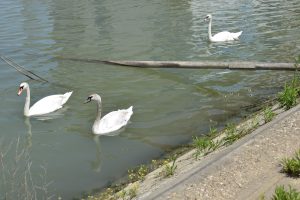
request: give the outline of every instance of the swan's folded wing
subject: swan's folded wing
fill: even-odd
[[[217,41],[215,42],[221,41],[219,42],[224,41],[228,41],[237,40],[242,33],[242,31],[236,33],[232,33],[227,31],[222,31],[224,32],[220,32],[216,34],[212,37],[212,41]]]
[[[62,108],[63,98],[64,98],[63,95],[52,95],[43,98],[37,102],[30,108],[29,113],[30,116],[37,115],[41,115],[49,113],[59,109]]]
[[[224,32],[220,32],[214,35],[212,38],[213,41],[224,41],[233,40],[233,38],[230,32],[226,31],[222,31]]]
[[[114,111],[109,113],[102,118],[100,122],[99,128],[101,133],[106,133],[115,131],[121,128],[127,124],[132,114],[132,111],[130,110],[117,110],[119,111]]]

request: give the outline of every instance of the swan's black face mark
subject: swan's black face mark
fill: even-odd
[[[88,103],[91,102],[92,98],[92,96],[89,96],[84,103]]]
[[[209,16],[206,16],[204,19],[204,21],[209,21],[210,17],[209,19]]]
[[[20,96],[24,88],[24,86],[20,86],[17,94],[19,95],[17,96]]]

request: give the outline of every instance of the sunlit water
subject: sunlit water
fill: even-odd
[[[68,199],[79,196],[85,192],[101,188],[125,175],[128,169],[162,155],[166,151],[176,145],[189,142],[194,135],[205,134],[211,125],[221,128],[224,124],[240,119],[248,113],[244,108],[276,94],[293,73],[289,72],[259,71],[184,70],[176,69],[140,69],[70,61],[57,58],[62,57],[127,60],[205,60],[224,61],[237,60],[250,61],[293,62],[294,57],[299,54],[300,42],[300,6],[298,0],[286,1],[273,0],[266,3],[262,1],[178,1],[156,0],[152,1],[68,0],[40,1],[35,0],[1,0],[0,5],[0,53],[40,75],[50,82],[44,84],[29,80],[15,71],[2,61],[0,65],[0,103],[1,152],[8,151],[6,158],[6,167],[13,169],[17,137],[28,154],[27,161],[32,162],[31,173],[35,184],[41,185],[40,175],[44,173],[40,165],[46,168],[47,175],[41,175],[52,182],[47,189],[50,194]],[[82,104],[86,97],[92,93],[99,93],[102,97],[104,114],[117,109],[134,106],[134,113],[129,124],[118,136],[94,138],[90,130],[96,114],[96,104]],[[28,81],[31,87],[32,103],[48,94],[63,93],[73,89],[74,93],[64,109],[47,117],[26,119],[22,114],[25,99],[24,94],[18,98],[16,94],[18,86],[22,81]],[[208,12],[213,14],[212,33],[226,30],[235,31],[244,30],[240,40],[229,43],[214,44],[208,43],[207,26],[202,20]],[[5,182],[1,179],[0,198],[4,198],[3,194],[10,192]],[[23,181],[21,174],[18,181]]]

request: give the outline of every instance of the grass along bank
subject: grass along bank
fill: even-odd
[[[296,154],[291,158],[286,158],[282,159],[281,163],[282,167],[282,172],[287,174],[287,175],[292,177],[299,178],[300,174],[300,149],[294,153]]]
[[[288,189],[285,188],[284,185],[280,185],[276,187],[273,196],[272,195],[271,200],[299,200],[300,198],[300,194],[297,190],[293,188],[289,185]],[[265,196],[263,195],[262,195],[259,200],[267,200]]]
[[[283,158],[281,161],[281,168],[282,166],[281,172],[286,174],[288,176],[296,178],[299,178],[300,174],[300,148],[299,150],[295,152],[293,157],[288,158]],[[292,185],[288,185],[288,189],[283,185],[277,185],[275,189],[274,193],[271,198],[271,200],[300,200],[300,192],[295,189],[290,186]],[[264,194],[262,194],[259,199],[260,200],[266,200],[266,198]]]
[[[265,107],[261,110],[252,115],[247,119],[237,125],[231,124],[227,124],[223,130],[219,131],[213,127],[210,129],[210,133],[203,137],[194,137],[193,140],[192,145],[179,148],[175,151],[171,153],[167,159],[157,160],[153,160],[151,164],[147,165],[142,165],[133,170],[129,170],[127,181],[112,186],[104,190],[100,193],[93,195],[87,196],[86,199],[132,199],[140,195],[155,189],[159,182],[163,182],[169,179],[175,179],[176,176],[195,166],[200,162],[202,158],[211,153],[218,151],[223,148],[232,144],[242,137],[250,133],[258,127],[271,121],[277,115],[294,106],[299,103],[300,81],[298,72],[295,72],[293,79],[285,85],[284,90],[278,94],[278,98],[275,100],[267,103]],[[297,61],[296,67],[298,67],[298,63]]]

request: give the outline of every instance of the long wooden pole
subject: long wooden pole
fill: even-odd
[[[251,62],[223,62],[205,61],[199,62],[201,61],[105,61],[105,63],[117,65],[136,67],[147,68],[172,68],[195,69],[219,69],[242,70],[287,70],[292,71],[296,70],[295,64],[293,63],[273,63]]]
[[[125,61],[119,60],[120,61],[108,60],[87,59],[73,58],[64,58],[60,57],[60,59],[70,60],[75,61],[95,63],[102,63],[115,65],[132,67],[145,68],[171,68],[194,69],[219,69],[242,70],[280,70],[293,71],[297,70],[295,63],[279,63],[257,62],[246,62],[242,61],[230,62],[205,61],[129,61],[123,60]]]

